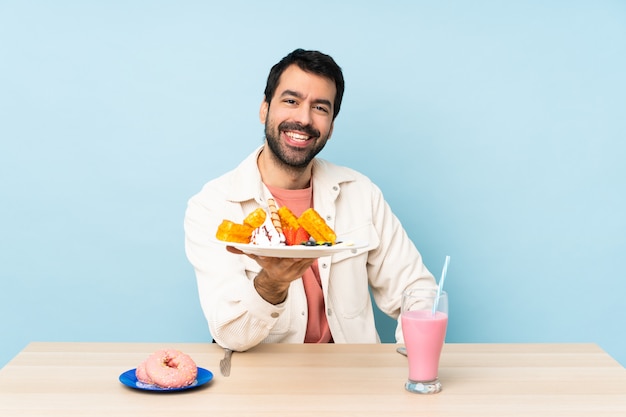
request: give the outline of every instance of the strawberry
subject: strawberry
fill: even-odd
[[[296,231],[297,230],[292,227],[286,226],[288,227],[283,227],[283,233],[285,237],[286,244],[290,246],[294,244],[296,237]]]
[[[309,240],[309,234],[301,226],[297,229],[288,226],[283,228],[283,233],[285,237],[286,244],[290,246],[294,245],[298,245]]]
[[[300,226],[296,231],[294,240],[295,244],[300,244],[305,242],[309,240],[310,236],[303,227]]]

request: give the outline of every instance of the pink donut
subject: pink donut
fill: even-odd
[[[146,379],[150,381],[154,384],[164,388],[181,388],[190,385],[196,380],[197,374],[197,366],[191,357],[184,353],[174,349],[160,350],[152,354],[144,363],[145,373]],[[136,374],[138,379],[143,370],[139,371],[142,365],[137,368]]]
[[[136,369],[136,376],[137,380],[146,384],[153,385],[154,383],[150,378],[147,373],[146,368],[146,361],[143,361]]]

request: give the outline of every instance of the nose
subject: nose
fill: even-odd
[[[303,106],[299,106],[294,116],[295,121],[303,125],[303,126],[307,126],[311,124],[312,122],[311,111],[311,107],[308,105],[301,105]]]

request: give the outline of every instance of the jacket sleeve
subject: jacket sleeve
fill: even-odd
[[[379,246],[370,252],[368,259],[368,273],[372,294],[378,306],[384,313],[397,320],[396,333],[396,339],[399,343],[403,341],[399,317],[400,313],[402,294],[404,290],[416,287],[427,287],[436,288],[436,282],[433,276],[424,264],[421,254],[411,240],[400,222],[384,199],[382,193],[378,187],[372,184],[372,221],[380,242]]]
[[[225,245],[216,240],[215,233],[220,222],[225,218],[235,221],[244,217],[240,203],[223,203],[209,183],[196,195],[189,200],[184,221],[186,254],[195,270],[200,301],[213,339],[222,346],[238,351],[244,351],[258,344],[266,338],[272,329],[280,321],[285,309],[285,305],[272,305],[260,297],[254,287],[253,281],[260,270],[259,265],[245,255],[232,254],[226,250]],[[219,201],[220,206],[211,205],[211,201]]]

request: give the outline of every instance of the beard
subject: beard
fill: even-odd
[[[286,168],[300,170],[306,168],[315,157],[324,147],[328,139],[328,134],[322,137],[318,130],[309,125],[305,126],[294,122],[282,122],[277,126],[268,118],[265,125],[265,136],[269,147],[277,160]],[[299,148],[293,147],[281,142],[280,137],[280,132],[286,130],[295,130],[303,132],[312,137],[308,141],[313,141],[315,146],[304,148]]]

